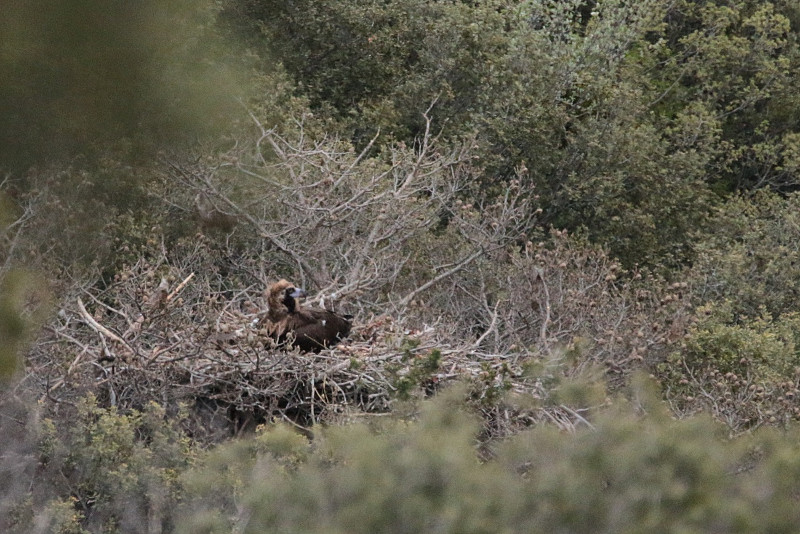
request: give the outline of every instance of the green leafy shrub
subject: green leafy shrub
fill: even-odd
[[[757,317],[735,316],[731,304],[726,301],[699,307],[697,319],[689,329],[680,349],[658,367],[668,397],[679,411],[706,410],[727,423],[733,431],[739,431],[766,423],[775,424],[800,419],[798,373],[800,369],[800,314],[788,313],[774,319],[767,314]]]
[[[745,317],[735,318],[730,305],[724,303],[714,306],[701,307],[698,311],[700,318],[689,330],[683,355],[684,363],[695,369],[711,364],[723,373],[750,374],[753,378],[770,379],[792,376],[795,368],[800,362],[800,316],[795,313],[783,315],[776,320],[769,317]]]
[[[377,421],[371,425],[347,425],[318,432],[313,442],[290,438],[285,427],[267,428],[257,441],[273,445],[244,449],[239,445],[223,446],[206,457],[189,475],[193,490],[187,500],[177,532],[449,532],[604,532],[679,531],[756,532],[789,531],[799,518],[794,502],[800,464],[793,436],[781,436],[768,432],[734,440],[727,439],[725,427],[702,417],[674,420],[647,387],[631,390],[631,399],[593,416],[593,424],[570,435],[545,425],[493,446],[490,460],[479,461],[474,445],[476,426],[448,394],[432,403],[424,403],[418,421]],[[238,495],[221,507],[214,494]],[[237,476],[220,478],[220,469]]]
[[[797,402],[800,330],[800,319],[797,313],[797,296],[800,289],[800,271],[796,259],[796,244],[800,238],[797,194],[782,196],[766,191],[761,191],[751,197],[733,197],[717,210],[709,225],[715,229],[696,244],[697,260],[682,276],[686,281],[690,298],[696,305],[693,319],[680,348],[658,366],[659,375],[664,379],[665,391],[679,412],[708,409],[738,431],[765,423],[784,423],[800,415]]]
[[[339,0],[331,2],[227,2],[223,16],[233,21],[253,41],[252,34],[260,35],[298,83],[298,89],[308,95],[313,110],[335,117],[339,127],[351,133],[359,147],[370,139],[377,129],[390,132],[399,139],[409,142],[424,130],[423,114],[433,101],[437,102],[435,129],[449,123],[461,134],[469,130],[469,118],[485,101],[486,79],[501,67],[499,59],[509,44],[512,33],[505,33],[506,24],[516,24],[517,14],[499,2],[471,3],[429,2],[425,0],[407,0],[389,3]]]
[[[185,444],[164,422],[164,413],[154,407],[128,416],[97,408],[90,398],[82,403],[70,429],[60,428],[47,420],[37,427],[39,448],[23,491],[3,494],[15,504],[0,520],[8,532],[55,532],[66,533],[152,531],[173,532],[416,532],[436,530],[447,532],[641,532],[644,528],[662,531],[791,532],[799,518],[795,500],[800,488],[800,458],[796,428],[780,433],[765,428],[731,440],[726,427],[706,417],[674,418],[648,382],[638,379],[625,395],[586,414],[587,424],[567,432],[545,423],[505,440],[476,447],[481,425],[464,410],[465,388],[456,388],[415,406],[413,417],[372,418],[365,423],[316,428],[312,440],[288,425],[265,425],[253,436],[238,438],[200,454],[186,454]],[[11,466],[6,455],[0,469]]]
[[[704,106],[719,120],[719,143],[709,167],[709,179],[718,190],[752,189],[764,187],[793,188],[797,181],[784,165],[784,155],[791,152],[792,142],[786,133],[797,130],[798,118],[793,87],[797,84],[798,41],[797,10],[791,3],[738,0],[734,2],[704,2],[682,1],[672,5],[665,20],[663,40],[652,49],[661,48],[661,53],[669,51],[660,68],[653,71],[654,89],[661,92],[668,83],[673,86],[661,94],[658,106],[664,110],[674,106],[683,107],[690,102]]]
[[[699,303],[727,301],[734,314],[754,317],[761,315],[763,310],[773,318],[796,311],[800,288],[800,263],[797,259],[797,244],[800,239],[800,195],[792,194],[784,197],[764,190],[750,198],[738,197],[730,199],[718,212],[710,225],[715,230],[700,240],[697,246],[698,258],[688,277],[692,282],[694,298]]]
[[[145,525],[148,530],[173,529],[174,509],[183,491],[179,477],[188,468],[193,457],[192,445],[175,425],[167,421],[165,411],[154,403],[141,410],[122,415],[112,408],[100,408],[92,395],[78,403],[70,418],[44,419],[32,426],[28,435],[22,437],[21,445],[37,442],[37,452],[28,458],[39,465],[26,491],[9,495],[16,503],[12,520],[6,526],[15,532],[29,532],[35,525],[48,524],[53,532],[127,532],[140,529]]]
[[[417,347],[413,344],[405,352],[402,363],[407,365],[406,371],[401,377],[398,372],[400,369],[394,372],[396,375],[393,386],[396,391],[397,397],[401,400],[408,400],[416,390],[420,389],[425,390],[435,385],[436,379],[435,374],[440,368],[442,355],[440,350],[436,349],[431,350],[428,354],[416,354],[409,350]]]

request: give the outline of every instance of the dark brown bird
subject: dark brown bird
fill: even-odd
[[[269,335],[279,343],[286,343],[298,347],[303,351],[319,352],[320,350],[334,345],[350,334],[352,316],[343,316],[321,308],[305,308],[296,300],[306,296],[305,291],[283,279],[267,287],[265,294],[269,306],[266,323]]]

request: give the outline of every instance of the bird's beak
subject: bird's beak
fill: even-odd
[[[289,295],[293,298],[299,298],[306,297],[306,293],[303,289],[299,288],[295,288],[295,291],[294,291]]]

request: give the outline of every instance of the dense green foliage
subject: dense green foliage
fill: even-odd
[[[516,176],[515,169],[526,168],[527,184],[542,199],[547,221],[569,229],[587,228],[594,239],[605,244],[626,263],[675,265],[691,258],[692,231],[702,226],[715,192],[769,185],[789,189],[795,186],[792,161],[796,148],[797,107],[794,91],[798,69],[797,10],[791,3],[731,2],[638,2],[634,4],[579,2],[430,2],[419,0],[388,2],[361,1],[351,2],[230,2],[227,9],[242,26],[275,39],[274,50],[310,100],[311,108],[333,118],[358,145],[378,130],[408,142],[420,133],[422,113],[433,105],[434,125],[453,137],[478,132],[477,155],[486,170],[480,179],[486,187],[500,187]]]
[[[312,441],[285,425],[263,427],[254,435],[205,452],[190,449],[188,440],[154,406],[126,415],[97,407],[92,399],[77,406],[73,427],[59,433],[49,419],[27,429],[38,441],[38,452],[27,455],[28,466],[38,461],[43,472],[56,474],[54,487],[35,483],[8,511],[5,527],[7,532],[107,532],[111,531],[242,532],[531,532],[640,532],[646,528],[663,531],[792,532],[799,518],[793,495],[800,489],[800,457],[794,432],[784,436],[770,431],[731,440],[722,425],[700,416],[676,421],[643,381],[623,399],[597,414],[594,425],[570,434],[543,425],[490,448],[489,459],[478,459],[474,444],[479,422],[461,408],[463,390],[446,391],[436,402],[424,402],[413,419],[400,418],[317,430]],[[72,497],[65,499],[62,486],[69,486]]]
[[[86,0],[61,8],[40,1],[16,2],[0,19],[0,189],[0,432],[0,530],[15,532],[642,532],[790,532],[796,529],[800,455],[796,447],[800,405],[800,6],[792,0],[484,0],[190,0],[102,3]],[[351,341],[319,356],[282,353],[257,331],[263,284],[283,276],[301,282],[320,300],[357,316]]]

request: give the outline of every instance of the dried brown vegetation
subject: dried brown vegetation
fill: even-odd
[[[65,296],[62,307],[29,354],[27,373],[20,386],[40,391],[56,411],[66,410],[89,392],[103,405],[137,409],[154,400],[175,412],[181,403],[192,407],[187,430],[200,441],[216,441],[265,421],[283,420],[306,429],[315,423],[349,421],[366,415],[387,413],[402,400],[425,395],[452,381],[468,381],[473,407],[484,413],[487,435],[506,435],[543,419],[567,428],[589,423],[585,417],[589,408],[605,403],[608,392],[595,381],[607,375],[612,385],[671,347],[673,331],[655,326],[671,320],[677,329],[686,312],[672,291],[660,296],[614,279],[619,267],[600,252],[564,235],[557,235],[556,246],[518,255],[505,272],[507,283],[503,298],[490,307],[476,308],[460,282],[440,283],[427,291],[426,314],[441,316],[438,323],[427,325],[421,316],[378,313],[382,303],[377,301],[357,315],[349,339],[316,355],[278,347],[259,322],[266,309],[259,280],[234,290],[219,287],[220,274],[204,237],[175,250],[177,262],[163,251],[124,269],[105,288],[85,287]],[[236,279],[245,281],[258,262],[257,256],[236,264]],[[488,323],[481,332],[471,331],[483,313]],[[562,381],[567,377],[582,380],[583,388]],[[463,316],[460,323],[445,318]]]

